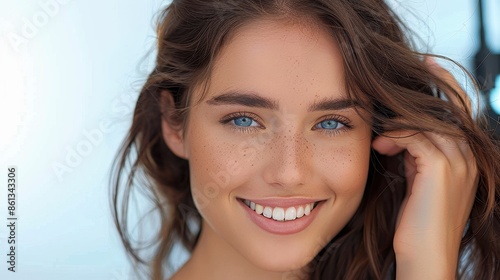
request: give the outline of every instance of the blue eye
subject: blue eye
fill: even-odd
[[[259,129],[266,128],[257,120],[261,119],[257,115],[247,112],[239,112],[228,115],[218,122],[222,124],[227,125],[239,132],[243,132],[248,133],[254,132]]]
[[[237,126],[243,127],[258,126],[258,124],[256,121],[249,117],[245,116],[243,116],[235,118],[231,121]]]
[[[343,124],[335,120],[331,119],[328,119],[321,122],[316,125],[316,128],[319,128],[329,130],[333,130],[341,128],[344,126]]]

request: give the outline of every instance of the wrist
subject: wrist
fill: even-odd
[[[457,261],[453,258],[450,257],[445,254],[438,254],[434,252],[427,252],[426,254],[401,256],[396,255],[396,279],[414,280],[421,279],[430,279],[428,280],[437,279],[441,280],[444,279],[455,279]]]

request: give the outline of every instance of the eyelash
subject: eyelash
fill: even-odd
[[[330,115],[323,117],[316,123],[314,127],[315,127],[322,122],[328,120],[332,120],[339,123],[339,124],[343,125],[343,127],[336,129],[331,130],[327,129],[322,129],[323,133],[327,134],[329,136],[334,136],[345,132],[348,130],[352,129],[353,126],[350,124],[350,120],[342,116],[334,115]],[[315,131],[318,128],[314,128]]]
[[[242,112],[237,112],[232,114],[231,114],[223,118],[220,122],[221,123],[225,125],[228,125],[233,129],[238,132],[249,133],[253,132],[258,128],[263,128],[263,126],[255,119],[259,119],[258,116],[252,113]],[[250,119],[256,122],[261,126],[259,127],[252,126],[248,127],[243,127],[234,125],[229,123],[234,120],[241,117],[245,117]]]
[[[249,133],[253,132],[257,129],[264,128],[258,120],[259,118],[258,116],[252,113],[244,112],[237,112],[224,117],[220,122],[221,124],[228,125],[233,129],[238,132]],[[339,134],[345,132],[353,127],[348,119],[342,116],[334,115],[330,115],[322,117],[314,126],[313,130],[321,129],[322,128],[314,128],[319,124],[324,121],[328,120],[332,120],[339,123],[344,126],[342,128],[330,130],[328,129],[322,129],[323,132],[329,136],[334,136]],[[259,126],[251,126],[247,127],[237,126],[233,124],[230,124],[230,122],[242,117],[246,117],[259,124]]]

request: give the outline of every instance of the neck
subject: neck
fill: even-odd
[[[262,279],[269,280],[298,279],[300,272],[298,271],[280,272],[266,271],[252,264],[229,244],[214,232],[209,225],[203,222],[202,229],[200,237],[191,257],[187,262],[174,276],[171,280],[189,280],[193,279],[222,280],[235,280],[233,279],[247,280]]]

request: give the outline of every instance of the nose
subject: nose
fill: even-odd
[[[306,185],[312,174],[311,172],[312,168],[311,164],[313,159],[312,157],[313,153],[312,148],[302,132],[287,131],[273,136],[265,152],[267,163],[265,169],[264,178],[267,183],[271,185],[287,188],[292,188]]]

